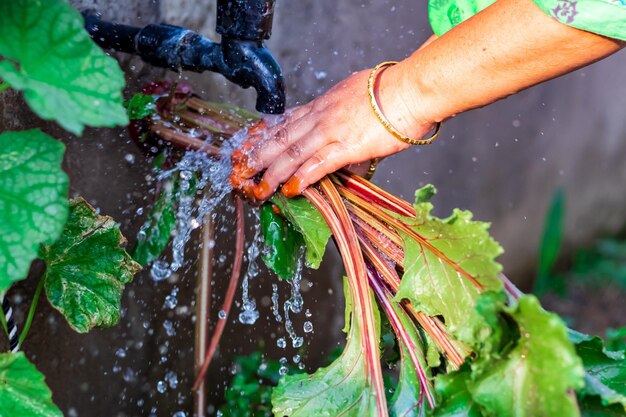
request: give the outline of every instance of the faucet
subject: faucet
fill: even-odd
[[[252,87],[257,91],[256,110],[268,114],[280,114],[284,112],[285,102],[284,81],[280,67],[271,53],[262,42],[271,36],[274,0],[217,0],[217,21],[216,30],[221,36],[221,43],[216,43],[188,29],[168,24],[153,24],[140,28],[103,21],[98,15],[88,12],[83,12],[86,29],[96,43],[104,48],[138,55],[142,60],[155,66],[169,68],[176,71],[187,70],[198,72],[211,71],[220,73],[232,82],[244,88]]]

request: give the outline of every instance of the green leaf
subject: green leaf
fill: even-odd
[[[563,190],[557,190],[554,194],[550,207],[546,216],[544,229],[540,248],[537,275],[534,285],[533,292],[539,296],[550,290],[557,290],[562,291],[563,282],[552,276],[551,272],[558,256],[563,236],[564,221],[565,215],[565,196]]]
[[[280,215],[274,211],[273,203],[265,203],[260,210],[260,223],[265,245],[268,250],[263,256],[264,263],[282,279],[292,279],[297,272],[300,261],[300,253],[304,244],[302,236],[293,226]]]
[[[434,187],[429,186],[416,191],[415,207],[417,214],[415,218],[402,217],[402,221],[423,238],[426,243],[416,241],[407,235],[403,235],[405,246],[405,255],[404,274],[396,297],[397,301],[404,299],[410,300],[417,309],[431,316],[443,316],[447,327],[451,333],[458,335],[464,340],[469,340],[476,324],[474,308],[476,300],[481,291],[466,277],[459,274],[455,266],[463,270],[481,284],[484,290],[500,290],[502,285],[498,275],[502,267],[494,260],[503,250],[488,234],[489,223],[472,221],[471,212],[455,209],[452,215],[444,220],[431,215],[433,205],[426,200],[434,194]],[[445,254],[446,259],[442,258],[441,253]]]
[[[182,197],[194,197],[197,190],[197,176],[194,172],[186,183],[187,187],[183,190],[181,185],[182,181],[179,173],[175,173],[174,175],[163,182],[159,196],[156,202],[150,211],[148,218],[138,233],[135,246],[132,251],[132,256],[135,261],[143,266],[147,265],[159,257],[170,241],[174,231],[176,223],[176,213]],[[162,163],[162,161],[155,161],[155,164]]]
[[[281,379],[277,387],[273,390],[272,398],[274,416],[289,417],[332,416],[353,417],[371,416],[376,415],[376,401],[373,388],[369,382],[365,359],[360,342],[361,317],[351,312],[351,324],[345,348],[340,357],[325,368],[320,368],[312,375],[303,374],[293,375],[287,375]],[[379,337],[379,327],[380,319],[378,309],[374,307],[377,337]],[[351,306],[350,297],[350,291],[344,291],[347,306]]]
[[[400,367],[398,383],[393,396],[388,403],[390,417],[417,417],[422,415],[422,409],[428,407],[425,397],[420,403],[419,399],[421,394],[421,385],[416,370],[410,357],[407,347],[399,340],[400,346]],[[396,303],[392,303],[392,307],[396,313],[402,325],[401,331],[405,332],[411,340],[421,356],[425,350],[415,326],[405,311]],[[424,369],[427,378],[432,378],[424,357],[420,362],[422,369]]]
[[[155,113],[156,109],[155,105],[156,101],[152,95],[147,95],[139,93],[133,96],[130,100],[125,103],[125,106],[127,110],[129,120],[137,120],[142,119],[151,115]]]
[[[0,76],[14,88],[22,91],[29,106],[42,118],[56,121],[68,131],[81,135],[84,125],[95,126],[107,126],[126,125],[128,121],[123,105],[121,90],[125,84],[123,73],[114,59],[108,56],[93,42],[84,28],[82,16],[64,0],[15,0],[0,2],[0,55],[6,59],[0,62]]]
[[[52,401],[52,393],[44,381],[45,377],[28,361],[23,352],[13,354],[8,353],[0,354],[0,417],[63,417],[62,413]]]
[[[318,269],[323,258],[328,240],[332,234],[323,217],[305,197],[286,198],[281,193],[277,193],[269,200],[278,206],[281,212],[294,228],[302,234],[306,247],[306,265],[311,268]]]
[[[132,258],[139,264],[143,266],[147,265],[160,256],[170,240],[176,223],[176,207],[178,203],[176,181],[173,179],[164,182],[159,196],[156,202],[150,211],[148,218],[141,228],[137,236],[136,244],[132,251]]]
[[[458,371],[452,373],[439,375],[436,379],[435,388],[441,400],[440,404],[429,414],[433,417],[482,417],[483,415],[479,407],[472,398],[467,386],[470,379],[470,373],[468,367],[464,367]]]
[[[46,294],[51,304],[62,313],[72,328],[78,332],[84,333],[97,326],[108,327],[117,324],[120,318],[121,297],[125,284],[129,283],[140,267],[121,246],[126,242],[117,225],[111,217],[98,215],[92,206],[80,199],[70,201],[70,215],[62,236],[54,245],[43,247],[42,255],[47,267],[44,277]]]
[[[579,391],[579,395],[583,397],[588,396],[600,396],[603,405],[620,404],[624,413],[626,410],[626,359],[623,351],[610,351],[606,350],[602,341],[599,337],[591,336],[576,332],[570,330],[570,338],[575,345],[576,351],[578,355],[582,360],[586,372],[585,377],[585,387]]]
[[[67,176],[60,167],[64,151],[64,144],[37,130],[0,133],[0,293],[7,289],[15,281],[25,278],[32,260],[36,258],[40,243],[53,243],[60,234],[67,218],[68,209],[67,204],[68,180]]]
[[[524,296],[519,300],[517,305],[504,311],[518,324],[520,337],[515,347],[500,360],[492,361],[489,367],[481,368],[482,372],[474,377],[469,387],[473,400],[497,417],[545,417],[552,416],[567,417],[580,415],[575,399],[568,391],[582,387],[584,372],[581,361],[567,335],[567,328],[559,317],[542,309],[536,298],[532,296]]]

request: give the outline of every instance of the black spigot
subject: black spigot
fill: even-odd
[[[152,65],[169,68],[176,71],[187,70],[196,72],[213,71],[222,74],[229,80],[244,88],[253,87],[257,93],[256,109],[262,113],[273,114],[283,113],[285,108],[284,81],[280,67],[269,50],[264,46],[263,40],[270,37],[273,11],[273,0],[218,0],[217,30],[222,36],[222,41],[218,44],[190,30],[168,24],[150,25],[143,28],[139,28],[102,21],[96,14],[84,13],[85,27],[95,41],[103,48],[136,54]]]

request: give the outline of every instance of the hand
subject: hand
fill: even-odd
[[[284,194],[291,197],[300,194],[305,188],[331,173],[347,165],[365,162],[377,157],[384,157],[398,152],[410,146],[392,136],[377,119],[371,107],[367,89],[367,82],[370,71],[362,71],[349,77],[323,95],[307,104],[290,110],[278,124],[264,129],[257,128],[242,148],[233,155],[234,168],[231,178],[233,185],[243,191],[246,197],[262,201],[268,198],[286,181],[282,189]],[[415,137],[422,137],[432,128],[433,123],[423,122],[417,116],[421,107],[415,98],[406,99],[408,91],[402,88],[393,70],[402,70],[397,66],[387,68],[379,73],[376,91],[379,105],[392,124],[400,131]],[[264,171],[261,181],[256,186],[251,179]]]

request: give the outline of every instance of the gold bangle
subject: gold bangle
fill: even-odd
[[[375,158],[370,161],[370,164],[367,171],[363,176],[367,181],[371,180],[375,172],[380,161],[380,158]]]
[[[401,141],[411,145],[424,145],[429,144],[437,138],[440,132],[441,126],[441,122],[436,123],[434,132],[430,137],[423,139],[415,139],[405,136],[394,127],[386,118],[383,114],[376,100],[374,90],[374,86],[380,69],[397,64],[399,62],[393,61],[386,61],[377,65],[371,70],[368,81],[368,92],[371,106],[376,116],[385,129],[396,138]]]

